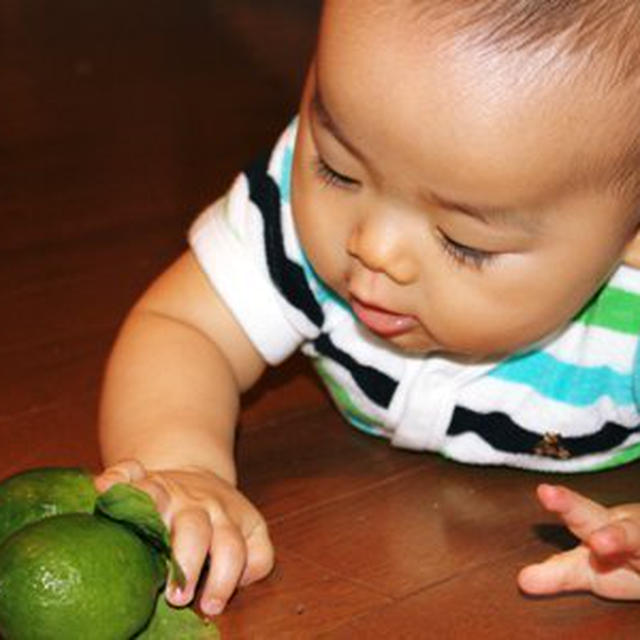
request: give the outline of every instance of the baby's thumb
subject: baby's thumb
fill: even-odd
[[[103,492],[107,490],[112,486],[119,483],[131,483],[143,479],[146,474],[146,470],[140,462],[134,459],[127,459],[119,462],[107,468],[100,474],[94,477],[94,485],[99,492]]]

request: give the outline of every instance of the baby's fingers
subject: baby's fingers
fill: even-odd
[[[527,566],[518,574],[518,584],[524,592],[534,595],[542,595],[558,593],[564,591],[575,591],[591,590],[592,574],[589,565],[589,549],[580,546],[568,551],[553,556],[541,563]]]
[[[239,530],[229,522],[221,522],[214,526],[211,552],[210,567],[200,602],[200,608],[205,615],[213,616],[220,613],[237,587],[246,565],[247,553],[245,542]]]
[[[594,532],[589,538],[588,543],[593,552],[598,556],[605,559],[626,556],[630,558],[640,558],[640,524],[637,519],[624,518],[611,522],[611,523]]]
[[[544,484],[539,486],[537,492],[540,502],[546,509],[559,515],[573,534],[583,541],[588,539],[592,533],[608,524],[611,519],[610,511],[605,507],[579,494],[561,486],[553,486]]]
[[[98,492],[103,492],[107,490],[115,484],[122,483],[132,483],[143,479],[146,475],[146,471],[143,465],[138,461],[134,459],[127,459],[120,462],[107,468],[99,475],[94,478],[94,483]]]
[[[275,558],[273,546],[270,539],[266,524],[261,517],[249,534],[246,541],[247,549],[247,560],[245,568],[240,580],[240,585],[245,586],[266,577],[273,570]]]
[[[193,599],[196,586],[210,547],[212,535],[212,527],[207,512],[201,509],[191,509],[180,512],[174,516],[172,527],[172,547],[176,561],[184,573],[186,581],[184,587],[180,589],[178,585],[172,583],[167,590],[167,599],[176,606],[185,606]]]

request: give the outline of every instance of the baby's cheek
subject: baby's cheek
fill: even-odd
[[[341,236],[341,231],[338,225],[334,225],[323,219],[321,215],[314,215],[313,211],[309,211],[305,216],[300,219],[298,226],[299,239],[304,252],[315,272],[323,282],[340,293],[344,293],[345,283],[347,279],[348,259],[346,248],[346,242]]]
[[[312,262],[315,272],[323,282],[327,286],[344,298],[348,295],[346,282],[348,281],[347,268],[344,263],[344,257],[338,254],[334,254],[325,251],[318,254],[315,264]]]
[[[466,301],[462,298],[455,300],[450,300],[450,304],[443,308],[438,320],[438,326],[432,330],[439,337],[447,351],[484,357],[491,356],[502,356],[522,348],[543,336],[537,322],[533,320],[529,309],[514,304],[506,300],[488,300],[468,298]]]

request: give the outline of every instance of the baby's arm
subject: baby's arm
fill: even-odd
[[[203,275],[190,252],[186,253],[151,286],[129,315],[121,331],[108,364],[100,411],[100,441],[106,470],[95,482],[102,491],[115,482],[130,482],[150,493],[171,529],[175,554],[187,577],[187,587],[182,593],[169,588],[168,597],[175,605],[187,604],[193,597],[195,586],[208,554],[211,562],[200,605],[205,613],[215,614],[222,608],[237,585],[263,578],[273,566],[273,553],[264,521],[255,508],[235,489],[236,475],[233,454],[234,435],[241,392],[251,386],[265,369],[265,363]]]
[[[518,580],[520,587],[530,594],[550,594],[564,591],[587,590],[605,598],[631,600],[640,599],[640,504],[623,505],[607,508],[564,487],[559,486],[539,485],[538,498],[546,509],[559,515],[575,536],[580,540],[580,544],[572,550],[554,555],[542,563],[528,566],[521,571]]]

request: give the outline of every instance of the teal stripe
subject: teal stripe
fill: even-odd
[[[308,259],[306,254],[302,253],[302,266],[306,276],[307,280],[310,284],[317,300],[322,305],[328,301],[332,302],[342,307],[346,310],[353,314],[351,309],[347,302],[325,284],[316,273]]]
[[[352,426],[365,433],[371,435],[378,437],[386,437],[384,432],[380,429],[361,420],[354,415],[349,413],[343,414]]]
[[[580,407],[592,405],[603,397],[608,396],[618,405],[626,406],[635,404],[632,392],[632,375],[618,373],[607,366],[583,367],[565,363],[544,352],[534,352],[523,356],[511,358],[491,371],[489,376],[510,382],[528,385],[541,395],[548,398]]]
[[[290,202],[291,187],[291,177],[293,158],[293,146],[287,145],[284,150],[280,175],[279,184],[280,195],[283,202],[288,203]]]
[[[298,117],[296,116],[289,125],[284,135],[288,137],[284,148],[279,179],[279,187],[281,200],[286,203],[290,203],[291,189],[291,179],[293,163],[294,151],[296,137]]]

